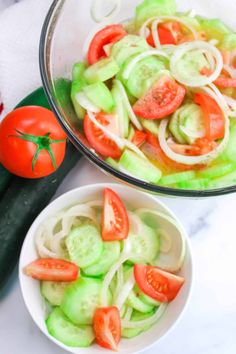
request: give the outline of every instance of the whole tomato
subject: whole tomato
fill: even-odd
[[[66,135],[57,120],[54,114],[49,110],[45,108],[36,106],[26,106],[15,110],[6,116],[0,125],[0,161],[5,168],[15,175],[26,178],[39,178],[52,174],[60,166],[64,159],[66,147]]]

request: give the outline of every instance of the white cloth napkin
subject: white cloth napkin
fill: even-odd
[[[15,105],[32,91],[41,85],[41,80],[39,71],[38,56],[38,51],[41,29],[47,12],[51,4],[52,0],[22,0],[0,13],[0,93],[1,99],[4,105],[4,110],[0,118],[13,109]]]

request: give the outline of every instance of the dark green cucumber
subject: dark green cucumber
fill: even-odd
[[[10,184],[13,177],[0,163],[0,198],[1,198],[6,190]]]
[[[55,193],[60,184],[74,166],[81,156],[79,152],[70,144],[68,144],[65,158],[63,163],[55,173],[48,177],[36,180],[30,180],[14,177],[12,182],[0,201],[0,283],[0,290],[3,286],[9,277],[17,262],[22,244],[29,228],[42,209],[46,207]],[[30,96],[17,106],[32,105],[45,104],[46,98],[43,99],[43,88],[30,95]]]

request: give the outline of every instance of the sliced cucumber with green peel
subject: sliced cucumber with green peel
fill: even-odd
[[[142,118],[139,118],[140,122],[145,130],[147,130],[153,134],[157,136],[159,131],[159,122],[156,120],[150,120]]]
[[[115,169],[119,170],[119,165],[117,161],[112,158],[111,159],[110,157],[106,159],[106,162],[110,165]]]
[[[128,35],[113,45],[111,55],[116,61],[120,67],[124,64],[127,59],[134,55],[139,54],[149,49],[150,48],[145,39],[140,36],[134,35]]]
[[[93,323],[93,318],[95,310],[100,306],[100,298],[103,282],[101,279],[80,277],[77,281],[71,284],[65,291],[64,297],[61,306],[61,308],[67,317],[75,324],[79,324],[85,325]],[[108,296],[109,300],[111,299],[111,295],[109,291]]]
[[[197,140],[196,136],[204,136],[205,134],[205,128],[203,112],[199,106],[195,104],[188,104],[184,106],[183,106],[181,111],[179,114],[179,128],[183,137],[188,144],[192,144]]]
[[[142,313],[148,313],[153,310],[154,306],[153,306],[142,301],[139,297],[134,291],[135,290],[131,290],[131,292],[130,292],[127,300],[127,304],[134,309]]]
[[[95,226],[91,225],[83,225],[73,229],[66,239],[66,245],[71,261],[75,263],[82,268],[90,266],[98,261],[103,251],[103,242],[99,230]]]
[[[169,127],[169,129],[173,136],[176,140],[177,142],[181,144],[185,144],[186,142],[184,137],[181,131],[180,130],[179,115],[182,110],[182,108],[180,108],[173,114],[170,120]]]
[[[159,236],[154,230],[147,226],[148,225],[143,224],[142,233],[141,231],[139,235],[132,233],[129,234],[129,240],[131,248],[131,252],[132,256],[128,259],[134,263],[150,263],[155,259],[156,259],[160,250],[160,240]]]
[[[84,63],[86,62],[77,62],[79,63],[75,63],[72,70],[72,81],[82,80],[80,79],[82,78],[85,71],[87,67],[88,66]]]
[[[151,306],[153,306],[157,307],[161,305],[161,302],[159,302],[148,296],[143,293],[142,292],[139,296],[140,300]]]
[[[111,92],[113,99],[115,103],[115,113],[117,114],[119,126],[119,130],[121,135],[121,137],[126,138],[128,137],[129,131],[129,118],[128,113],[124,105],[124,103],[119,89],[116,84],[114,84]]]
[[[186,181],[180,182],[176,185],[180,188],[183,189],[185,189],[202,190],[207,189],[210,181],[210,179],[206,178],[197,178],[199,179],[194,179],[190,181]]]
[[[221,44],[221,48],[224,50],[228,51],[232,51],[232,50],[236,49],[236,33],[231,32],[231,33],[225,35],[223,40]]]
[[[210,167],[199,171],[199,175],[203,177],[211,179],[214,178],[220,177],[228,174],[236,170],[236,164],[230,163],[227,163],[223,164],[219,164],[215,166]]]
[[[49,316],[46,321],[46,325],[49,333],[52,337],[56,338],[57,340],[70,347],[89,347],[95,338],[92,326],[77,326],[70,322],[61,309],[58,307],[53,310]]]
[[[151,56],[143,59],[136,64],[131,72],[128,80],[124,80],[122,77],[122,80],[128,89],[131,94],[137,98],[140,98],[146,94],[148,90],[152,87],[154,83],[158,81],[160,77],[160,71],[162,71],[166,68],[163,60],[156,57],[151,57]],[[132,57],[125,62],[123,70],[125,70],[127,66],[133,59]]]
[[[91,102],[102,110],[106,112],[111,113],[115,105],[112,95],[110,91],[106,85],[102,82],[96,82],[96,83],[88,85],[83,88],[83,91]]]
[[[58,306],[61,304],[64,294],[65,290],[68,285],[68,283],[58,282],[43,281],[42,283],[41,281],[41,293],[44,298],[52,305],[54,306]]]
[[[236,171],[229,174],[228,174],[223,177],[211,180],[210,181],[208,185],[208,188],[212,189],[216,189],[221,188],[228,187],[232,186],[236,184]]]
[[[169,175],[162,177],[160,181],[159,180],[159,184],[164,186],[167,185],[172,185],[177,183],[191,180],[196,178],[196,172],[194,171],[185,171],[187,172],[182,172]]]
[[[231,32],[228,26],[227,26],[219,19],[208,19],[197,16],[197,20],[198,19],[200,23],[201,29],[205,32],[208,39],[212,39],[213,38],[221,41],[222,40],[223,40],[225,35],[229,34]]]
[[[101,60],[90,66],[85,70],[84,75],[84,76],[88,83],[95,83],[99,81],[102,82],[106,81],[112,78],[118,73],[120,69],[116,61],[111,57],[109,58],[101,59]]]
[[[72,82],[71,89],[71,98],[76,114],[79,119],[83,119],[86,113],[85,109],[80,105],[76,97],[78,93],[82,91],[83,89],[87,84],[85,79],[83,78],[77,79],[77,80]]]
[[[174,0],[144,0],[141,4],[136,7],[135,23],[136,27],[136,28],[140,28],[143,23],[148,19],[154,17],[165,15],[170,16],[175,14],[176,12],[176,1]]]
[[[228,161],[235,162],[236,164],[236,128],[236,124],[232,124],[230,127],[230,135],[228,143],[225,149],[219,157],[218,160],[224,161]]]
[[[131,174],[136,177],[147,182],[155,183],[157,184],[161,178],[162,174],[161,170],[160,170],[147,160],[140,157],[135,153],[127,149],[123,152],[118,164]]]
[[[146,327],[130,328],[122,328],[122,337],[127,338],[131,338],[135,337],[141,333],[146,331],[152,326],[144,326]],[[131,321],[141,321],[153,316],[154,312],[154,311],[147,313],[141,313],[137,311],[133,311],[131,318]]]
[[[86,275],[93,276],[99,276],[104,274],[109,271],[110,267],[115,263],[118,261],[120,254],[120,244],[118,241],[114,242],[105,242],[104,244],[104,248],[100,258],[97,260],[96,264],[93,265],[89,267],[83,269],[83,271]]]

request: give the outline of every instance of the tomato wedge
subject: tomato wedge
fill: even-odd
[[[177,153],[182,155],[191,156],[198,156],[206,154],[213,150],[216,146],[217,145],[216,142],[212,141],[207,140],[209,139],[203,138],[199,138],[201,139],[197,139],[194,144],[190,145],[178,144],[175,143],[169,144],[172,150]]]
[[[147,133],[146,133],[142,131],[136,130],[134,135],[132,139],[132,143],[136,145],[138,147],[139,147],[146,141],[147,137]]]
[[[224,115],[221,109],[214,99],[211,97],[203,93],[197,93],[194,97],[194,101],[199,105],[200,105],[204,115],[205,125],[205,129],[206,133],[205,138],[212,141],[212,140],[221,139],[224,137],[225,131],[225,122]]]
[[[151,133],[147,131],[147,140],[145,144],[141,148],[144,154],[154,162],[155,162],[163,169],[167,172],[173,172],[173,170],[177,172],[180,171],[184,171],[191,170],[194,168],[199,168],[199,166],[191,166],[178,163],[172,160],[167,156],[166,155],[161,148],[158,138]]]
[[[170,44],[175,45],[176,43],[176,42],[175,38],[170,30],[163,25],[159,25],[158,28],[158,32],[159,38],[161,45],[165,45]],[[150,46],[155,47],[155,45],[152,33],[150,33],[151,34],[147,37],[147,41]]]
[[[88,63],[91,65],[95,63],[101,59],[101,58],[106,57],[106,54],[104,50],[104,46],[113,43],[113,44],[120,40],[125,36],[127,35],[127,33],[123,27],[123,26],[119,24],[117,25],[110,25],[104,28],[98,32],[96,34],[93,38],[90,44],[88,52]]]
[[[221,77],[221,76],[217,78],[214,82],[215,85],[221,88],[236,88],[236,79],[227,77]]]
[[[78,275],[79,270],[78,266],[73,263],[66,261],[58,259],[42,259],[44,258],[34,261],[24,268],[24,272],[26,275],[38,280],[46,281],[65,282],[70,282],[76,280]]]
[[[104,241],[108,241],[123,240],[128,237],[129,229],[129,224],[128,215],[125,207],[118,195],[110,189],[106,188],[104,191],[103,217],[102,226],[102,237]]]
[[[117,351],[118,347],[118,343],[120,342],[121,336],[121,324],[120,315],[119,311],[117,307],[108,307],[104,308],[98,308],[95,312],[93,324],[94,331],[97,343],[102,347],[113,350],[113,351]]]
[[[139,265],[135,264],[134,269],[134,276],[139,288],[147,295],[156,300],[160,302],[169,302],[175,299],[178,293],[185,282],[184,278],[177,276],[173,274],[160,269],[157,267],[138,264]]]
[[[134,104],[133,109],[136,115],[140,116],[146,119],[160,119],[166,117],[176,111],[182,103],[184,99],[186,93],[186,89],[175,81],[167,76],[163,76],[147,93],[144,97],[141,98]]]
[[[84,119],[84,131],[87,139],[92,148],[94,148],[96,152],[106,157],[110,157],[115,159],[120,157],[122,152],[113,140],[106,136],[101,129],[96,126],[90,119],[87,114]],[[96,120],[110,131],[118,135],[117,127],[116,124],[116,120],[115,116],[104,113],[97,113],[96,116]]]

